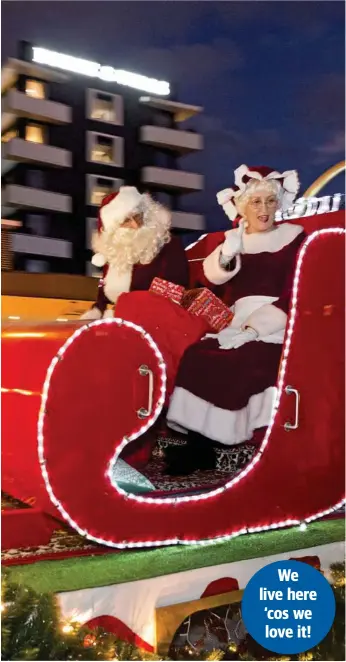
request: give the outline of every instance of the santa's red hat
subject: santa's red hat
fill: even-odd
[[[123,186],[116,192],[109,194],[103,199],[99,209],[98,217],[97,232],[100,234],[103,230],[108,231],[120,225],[132,214],[140,209],[144,197],[135,187]],[[92,259],[92,265],[99,267],[104,267],[106,260],[102,253],[96,252]]]
[[[246,190],[249,183],[253,181],[261,181],[266,182],[275,181],[279,183],[282,189],[281,204],[282,211],[286,211],[293,203],[299,190],[300,185],[297,172],[293,170],[281,173],[266,166],[254,166],[250,167],[242,165],[234,171],[235,179],[234,187],[218,192],[217,197],[218,203],[222,206],[229,219],[233,221],[239,216],[236,206],[236,201]]]

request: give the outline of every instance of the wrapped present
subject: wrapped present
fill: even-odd
[[[157,277],[155,277],[150,287],[150,291],[169,299],[173,302],[179,304],[182,302],[185,290],[183,286],[178,285],[164,280]]]
[[[209,324],[211,328],[217,332],[219,332],[228,326],[232,322],[233,315],[229,308],[215,295],[211,291],[206,288],[199,288],[186,292],[183,297],[182,304],[184,308],[194,315],[203,317]]]

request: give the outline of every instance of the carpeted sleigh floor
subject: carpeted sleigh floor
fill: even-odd
[[[206,470],[198,470],[186,476],[170,476],[165,472],[166,467],[164,451],[167,446],[185,445],[180,436],[169,437],[165,436],[159,438],[155,449],[149,462],[145,468],[141,470],[143,474],[155,487],[159,492],[197,491],[201,491],[215,488],[223,484],[232,478],[249,463],[257,450],[257,446],[248,443],[244,444],[217,452],[217,464],[216,469]]]

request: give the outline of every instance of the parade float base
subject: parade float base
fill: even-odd
[[[233,539],[208,545],[182,545],[141,550],[136,551],[130,550],[120,551],[100,546],[88,541],[68,528],[56,528],[47,544],[37,546],[3,550],[2,555],[2,564],[10,567],[13,580],[27,584],[42,592],[62,592],[129,582],[228,563],[237,562],[322,546],[343,541],[345,530],[344,515],[340,517],[312,523],[303,532],[297,527],[255,534],[242,535]]]

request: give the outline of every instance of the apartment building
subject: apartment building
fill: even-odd
[[[204,219],[202,213],[188,213],[181,210],[181,201],[186,194],[202,192],[204,185],[203,175],[184,168],[184,156],[203,150],[203,135],[184,127],[184,122],[202,112],[203,108],[176,101],[171,83],[84,59],[59,53],[24,42],[19,42],[17,56],[4,63],[2,70],[2,232],[6,241],[2,263],[4,268],[39,273],[61,273],[99,275],[91,264],[91,237],[96,224],[98,206],[105,195],[116,190],[124,183],[136,186],[142,191],[148,191],[172,210],[174,232],[204,230]]]

